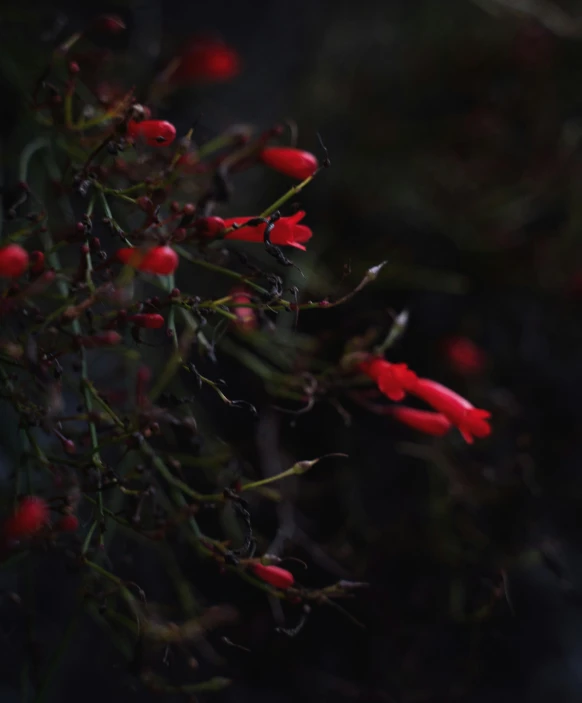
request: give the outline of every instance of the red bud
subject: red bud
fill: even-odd
[[[265,565],[258,563],[252,566],[255,575],[276,588],[284,590],[290,587],[294,584],[294,577],[290,572],[277,566],[271,565]]]

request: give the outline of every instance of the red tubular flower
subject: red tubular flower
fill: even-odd
[[[49,509],[45,501],[41,498],[33,496],[29,496],[22,499],[14,514],[6,521],[4,529],[7,536],[14,539],[31,536],[39,532],[49,521]]]
[[[302,244],[312,238],[312,230],[307,226],[298,224],[305,216],[305,211],[299,211],[295,214],[288,217],[281,217],[275,224],[270,233],[270,238],[272,243],[279,246],[290,246],[302,250],[306,250],[306,247]],[[225,238],[230,239],[253,242],[262,242],[266,225],[262,224],[258,226],[243,227],[227,234]],[[241,218],[231,218],[224,220],[225,227],[229,227],[235,224],[242,225],[255,218],[251,217],[243,217]]]
[[[463,374],[470,375],[478,374],[483,371],[486,361],[486,356],[484,351],[468,338],[464,337],[453,337],[446,341],[445,346],[445,351],[449,360],[456,371]]]
[[[143,314],[138,314],[128,317],[128,321],[139,327],[150,329],[158,329],[164,326],[164,319],[162,315],[155,313],[141,313]]]
[[[0,277],[13,278],[17,278],[23,274],[28,268],[29,260],[28,253],[20,246],[16,244],[10,244],[0,250]]]
[[[146,120],[139,122],[130,119],[127,128],[128,135],[134,139],[139,138],[143,139],[148,145],[156,147],[165,146],[169,146],[174,140],[176,136],[176,129],[172,124],[166,121],[156,120]]]
[[[54,524],[53,529],[59,532],[75,532],[79,527],[79,521],[77,517],[73,514],[69,514],[63,516]]]
[[[445,415],[459,430],[467,443],[472,444],[475,437],[480,438],[486,437],[492,432],[487,420],[491,415],[488,411],[476,408],[468,401],[448,388],[434,381],[427,379],[418,379],[412,393],[426,402],[439,412]]]
[[[169,275],[175,272],[179,263],[179,258],[175,251],[167,246],[152,247],[149,251],[144,251],[134,248],[123,248],[117,251],[117,258],[123,263],[144,272],[160,275]]]
[[[400,422],[412,428],[433,436],[443,436],[448,433],[452,426],[451,422],[444,414],[435,412],[420,410],[403,406],[395,406],[390,408],[391,415]]]
[[[415,373],[409,369],[406,364],[393,364],[380,357],[372,357],[358,364],[359,370],[370,378],[377,384],[379,389],[385,396],[394,401],[400,401],[405,397],[406,393],[412,391],[418,379]]]
[[[264,565],[260,563],[252,564],[252,568],[256,576],[257,576],[267,583],[277,588],[284,590],[290,587],[294,584],[294,576],[288,571],[275,565]]]
[[[318,168],[319,164],[317,158],[309,152],[290,147],[266,147],[260,154],[261,161],[267,166],[285,175],[302,181],[314,174]]]
[[[218,82],[227,81],[239,74],[241,66],[240,58],[235,50],[219,39],[213,38],[195,37],[177,58],[177,66],[169,77],[170,83],[211,82]]]
[[[255,308],[244,306],[245,303],[250,303],[251,297],[250,292],[243,288],[236,288],[231,291],[232,302],[237,306],[232,308],[232,312],[236,315],[237,319],[235,323],[238,330],[242,332],[250,332],[256,329],[258,325]]]

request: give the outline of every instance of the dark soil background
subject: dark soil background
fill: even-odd
[[[5,88],[0,107],[4,184],[15,180],[12,157],[22,144],[21,106],[9,87],[10,62],[35,62],[24,47],[61,16],[70,32],[98,11],[112,10],[126,17],[129,32],[111,41],[133,57],[127,68],[140,86],[192,31],[215,31],[237,48],[244,60],[244,73],[230,84],[173,95],[163,109],[182,132],[196,120],[201,142],[235,121],[265,126],[290,117],[298,122],[300,146],[315,151],[321,133],[333,164],[300,198],[315,235],[301,264],[314,276],[290,281],[316,295],[334,288],[349,266],[355,279],[372,264],[389,261],[380,279],[344,307],[302,314],[299,331],[319,338],[323,354],[333,361],[347,339],[386,319],[388,311],[410,310],[410,328],[389,357],[455,388],[493,413],[493,437],[467,448],[459,437],[433,443],[345,402],[352,425],[329,403],[293,421],[274,412],[256,379],[226,358],[222,369],[234,393],[257,404],[261,420],[233,419],[209,397],[209,410],[243,458],[264,474],[288,466],[287,457],[306,458],[334,451],[347,452],[351,460],[307,478],[287,496],[302,536],[289,552],[309,562],[313,586],[344,576],[370,582],[370,588],[345,606],[366,628],[362,630],[336,609],[317,609],[297,638],[277,636],[267,598],[194,563],[181,565],[200,593],[213,602],[235,602],[246,615],[235,636],[251,651],[227,650],[233,686],[215,697],[228,703],[356,701],[510,703],[521,701],[567,703],[582,697],[582,521],[580,515],[582,492],[582,237],[582,36],[576,3],[449,0],[380,1],[280,0],[189,2],[143,0],[125,5],[42,3],[35,18],[24,23],[15,2],[0,2],[0,32]],[[147,701],[108,643],[89,620],[75,637],[54,684],[51,702]],[[37,616],[47,629],[57,628],[69,609],[76,578],[49,559],[39,567]],[[19,701],[20,657],[18,627],[1,604],[0,701]],[[261,172],[244,180],[234,194],[229,214],[265,207],[284,190],[285,181]],[[449,364],[442,343],[452,335],[469,336],[488,354],[485,373],[466,378]],[[142,587],[160,601],[169,596],[162,567],[135,553]],[[257,506],[256,528],[275,537],[282,516]],[[1,587],[8,592],[17,586],[2,574]],[[13,449],[7,435],[0,441],[7,457]],[[495,587],[501,596],[486,608]]]

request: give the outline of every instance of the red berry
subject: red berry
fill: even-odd
[[[10,244],[0,250],[0,277],[11,278],[17,278],[23,274],[28,267],[29,261],[28,253],[23,248],[16,244]]]
[[[80,72],[80,69],[79,64],[73,61],[69,63],[68,68],[70,74],[76,74]]]
[[[304,180],[314,174],[319,166],[317,158],[311,153],[290,147],[269,147],[262,150],[260,157],[264,164],[277,171],[292,178],[299,180]]]
[[[61,532],[75,532],[79,527],[79,521],[77,517],[73,514],[69,514],[61,517],[54,525],[53,530]]]
[[[184,215],[190,216],[194,214],[195,210],[195,205],[191,203],[188,203],[184,205],[183,210],[182,210]]]
[[[12,538],[17,538],[31,536],[39,532],[49,521],[49,509],[47,504],[42,498],[31,496],[25,498],[21,501],[14,514],[7,521],[5,525],[5,533]]]
[[[276,588],[282,589],[286,589],[292,586],[294,582],[294,577],[290,572],[277,566],[269,565],[265,565],[258,563],[252,566],[255,575]]]

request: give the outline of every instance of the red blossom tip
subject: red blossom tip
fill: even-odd
[[[141,250],[134,248],[123,248],[117,251],[116,257],[123,263],[144,272],[160,275],[169,275],[175,272],[179,263],[179,258],[174,250],[167,246],[158,246],[146,251]]]
[[[80,338],[80,345],[88,349],[115,346],[118,345],[122,340],[122,336],[116,331],[111,330],[97,335]]]
[[[265,565],[258,563],[252,566],[255,575],[274,587],[284,590],[290,588],[294,583],[294,577],[290,572],[280,567],[272,565]]]
[[[0,277],[11,278],[18,278],[27,270],[29,263],[29,257],[27,252],[20,246],[16,244],[10,244],[0,249]]]
[[[176,136],[176,130],[173,124],[166,121],[156,120],[146,120],[139,122],[130,119],[127,129],[128,135],[134,139],[141,139],[151,146],[156,147],[169,146],[174,140]]]
[[[168,79],[173,83],[210,82],[221,82],[230,80],[240,73],[241,63],[238,53],[219,39],[212,38],[196,37],[182,50],[176,61],[176,67]]]
[[[289,177],[302,181],[311,176],[316,172],[319,166],[317,158],[309,152],[290,147],[267,147],[261,151],[260,157],[261,161],[267,166]]]
[[[487,358],[485,352],[474,342],[468,338],[464,337],[455,337],[448,339],[445,343],[445,352],[451,365],[457,372],[467,375],[475,375],[481,373],[485,367]]]
[[[196,231],[205,236],[214,236],[223,231],[226,227],[225,221],[222,218],[214,216],[199,218],[195,221]]]
[[[158,329],[164,326],[164,319],[162,315],[155,313],[144,313],[142,314],[137,314],[129,317],[128,320],[139,327],[150,329]]]

